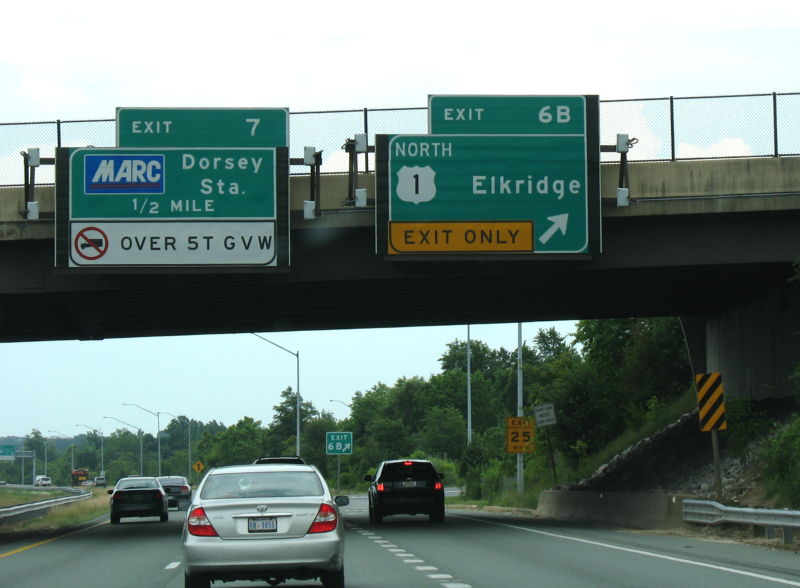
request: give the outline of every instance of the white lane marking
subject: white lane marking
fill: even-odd
[[[174,569],[178,567],[183,563],[179,561],[177,562],[172,562],[165,566],[164,570],[169,570]]]
[[[738,575],[755,578],[775,583],[800,587],[800,582],[792,581],[777,577],[765,575],[708,563],[702,562],[631,548],[585,539],[569,536],[492,521],[486,521],[475,518],[469,518],[469,520],[491,525],[509,528],[550,537],[562,539],[615,550],[621,551],[638,555],[706,568]]]
[[[404,563],[415,564],[424,564],[425,560],[421,559],[395,544],[370,531],[358,529],[354,527],[354,529],[364,537],[371,540],[377,545],[384,548],[388,552],[400,557]],[[471,585],[458,582],[448,582],[445,580],[453,580],[453,575],[442,573],[437,574],[426,574],[426,576],[433,580],[438,581],[442,588],[472,588]],[[427,565],[416,565],[415,570],[422,572],[433,572],[438,571],[438,567]]]

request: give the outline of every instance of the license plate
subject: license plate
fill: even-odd
[[[254,533],[267,532],[275,532],[277,529],[277,522],[275,517],[261,517],[257,518],[248,518],[248,532]]]
[[[411,487],[416,487],[417,485],[417,481],[412,481],[414,480],[408,481],[408,480],[402,482],[402,487],[406,488]]]

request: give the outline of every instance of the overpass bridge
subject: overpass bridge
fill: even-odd
[[[36,188],[41,215],[37,221],[20,217],[26,200],[22,188],[0,189],[0,342],[26,341],[457,324],[467,324],[639,316],[679,316],[683,320],[694,371],[721,371],[730,395],[757,398],[789,395],[793,388],[788,376],[800,360],[800,296],[790,280],[800,248],[800,157],[761,157],[735,159],[629,163],[630,206],[618,206],[616,195],[620,164],[601,165],[602,251],[589,257],[532,259],[507,256],[415,260],[393,259],[375,253],[375,179],[372,173],[360,173],[356,184],[367,189],[367,206],[359,209],[347,203],[351,180],[345,175],[323,175],[318,191],[320,216],[304,219],[303,202],[310,189],[311,176],[295,176],[290,179],[291,269],[283,273],[236,268],[172,272],[130,268],[120,272],[84,267],[78,272],[55,268],[55,200],[52,186]]]

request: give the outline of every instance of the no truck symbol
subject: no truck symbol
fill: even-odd
[[[96,227],[84,227],[76,236],[74,242],[74,251],[81,257],[90,261],[99,259],[107,252],[109,244],[107,235],[100,229]]]

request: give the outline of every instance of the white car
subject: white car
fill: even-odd
[[[36,478],[33,485],[38,487],[51,486],[52,483],[50,478],[47,476],[36,476]]]
[[[347,495],[333,498],[323,477],[314,466],[302,464],[268,463],[222,467],[210,470],[196,490],[183,527],[182,546],[186,588],[208,588],[211,581],[261,580],[272,585],[292,579],[303,580],[320,579],[324,587],[344,588],[344,525],[338,507],[350,504]]]

